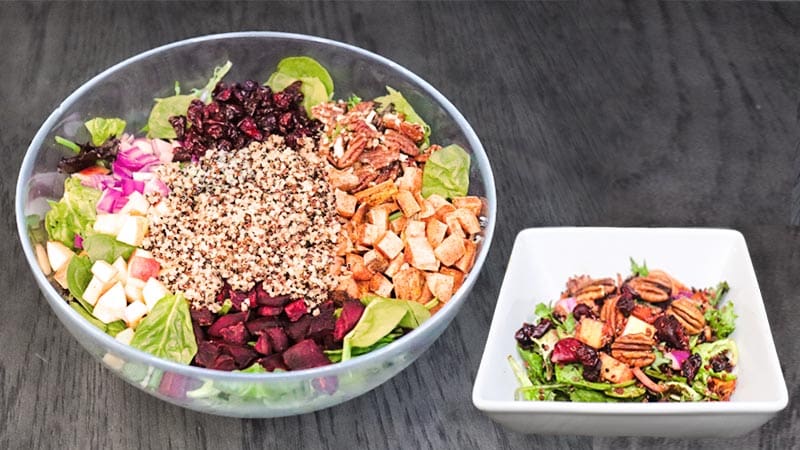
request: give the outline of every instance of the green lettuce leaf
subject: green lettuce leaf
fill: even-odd
[[[730,287],[726,281],[722,281],[717,285],[709,299],[709,304],[712,306],[717,306],[727,292],[729,291]]]
[[[295,57],[288,57],[283,59],[278,63],[276,72],[295,79],[312,78],[316,79],[322,84],[326,94],[326,100],[330,98],[334,91],[334,85],[333,80],[328,71],[318,62],[312,58],[305,56],[297,56]]]
[[[470,155],[458,145],[453,144],[432,153],[428,159],[423,169],[422,196],[426,198],[434,194],[450,199],[454,197],[467,195],[469,184]]]
[[[711,328],[717,337],[724,339],[728,337],[735,329],[735,321],[738,316],[735,314],[734,309],[733,302],[728,301],[725,306],[718,309],[709,309],[704,316],[707,323]]]
[[[96,205],[100,198],[101,191],[81,185],[80,180],[76,177],[70,177],[65,180],[64,194],[61,200],[57,202],[50,202],[51,210],[45,215],[45,227],[50,239],[59,241],[70,248],[74,248],[74,238],[77,233],[84,237],[90,230],[96,216]]]
[[[126,260],[130,259],[135,247],[117,240],[114,236],[102,234],[94,234],[84,238],[83,246],[91,261],[94,262],[101,260],[112,263],[121,256]]]
[[[91,135],[91,141],[94,146],[100,146],[110,138],[122,135],[126,127],[126,123],[124,120],[117,118],[106,118],[98,117],[85,122],[85,126]]]
[[[389,94],[378,97],[372,100],[384,107],[388,107],[389,105],[393,105],[395,111],[401,113],[405,116],[405,120],[409,122],[418,124],[423,127],[424,135],[424,143],[428,144],[431,131],[430,126],[419,116],[411,105],[400,92],[388,86],[385,86]]]
[[[303,94],[303,105],[309,115],[311,115],[313,106],[324,103],[330,99],[324,85],[318,78],[312,77],[294,77],[281,72],[275,72],[270,77],[266,84],[275,92],[281,91],[299,79],[302,83],[300,89]]]
[[[711,357],[727,352],[727,356],[732,365],[736,365],[738,361],[738,349],[735,343],[732,339],[723,339],[712,342],[699,344],[693,349],[693,353],[696,353],[700,355],[703,361],[703,365],[708,364]]]
[[[141,321],[131,342],[131,346],[157,356],[184,364],[189,364],[197,351],[197,346],[191,321],[188,303],[182,293],[168,295],[158,301],[151,312]]]
[[[207,104],[212,101],[212,94],[215,87],[224,77],[232,67],[232,61],[227,61],[224,65],[215,67],[213,74],[204,88],[200,90],[195,89],[190,93],[194,96]],[[177,81],[175,87],[176,91],[176,95],[178,95],[180,91],[180,87]]]

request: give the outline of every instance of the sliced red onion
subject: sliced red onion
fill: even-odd
[[[132,179],[123,179],[121,184],[122,190],[123,195],[128,196],[132,193],[135,192],[143,193],[144,191],[145,184],[143,181],[139,181]]]
[[[671,368],[675,370],[681,370],[682,365],[684,361],[690,357],[691,353],[685,350],[674,350],[665,354],[672,360],[671,364]]]
[[[557,312],[564,314],[571,314],[577,304],[577,300],[573,297],[569,297],[558,300],[554,308]]]
[[[114,202],[111,213],[116,213],[120,211],[127,203],[129,198],[125,196],[120,193],[120,194],[114,201]]]
[[[83,239],[79,234],[75,234],[74,237],[74,247],[78,249],[82,249]]]
[[[104,213],[109,213],[113,212],[114,205],[117,199],[122,195],[121,191],[114,189],[106,189],[103,193],[96,207],[96,211]]]
[[[72,176],[78,176],[80,179],[83,186],[89,187],[100,190],[104,189],[110,185],[114,185],[116,181],[114,177],[110,175],[103,175],[99,174],[89,175],[82,175],[76,174]]]

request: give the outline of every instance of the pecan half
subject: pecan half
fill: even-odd
[[[612,278],[604,278],[602,279],[592,279],[586,284],[582,286],[575,292],[574,296],[579,303],[586,303],[598,300],[606,297],[616,292],[616,286]]]
[[[346,148],[341,156],[333,161],[336,168],[341,169],[351,166],[360,156],[366,147],[369,139],[365,134],[353,134],[347,143]],[[338,144],[338,138],[337,141],[334,145],[335,152],[336,154],[336,148]]]
[[[400,123],[399,131],[406,136],[416,143],[422,142],[424,138],[424,130],[422,126],[418,124],[410,122],[404,121]]]
[[[614,336],[618,336],[623,331],[627,321],[624,315],[619,310],[617,306],[619,295],[608,297],[603,304],[600,314],[600,319],[608,324],[613,333]]]
[[[611,345],[611,353],[613,357],[633,367],[644,367],[650,365],[655,359],[655,355],[653,351],[654,339],[644,334],[629,334],[617,338]]]
[[[694,302],[686,298],[679,298],[672,302],[667,309],[667,314],[673,315],[683,326],[688,334],[693,335],[698,334],[703,331],[706,324],[703,312],[699,308]]]
[[[669,300],[672,289],[672,280],[667,276],[662,276],[663,272],[661,273],[654,271],[645,277],[635,277],[628,280],[625,284],[631,291],[636,296],[645,301],[652,303],[659,303]]]
[[[419,154],[419,149],[413,141],[402,133],[389,129],[387,129],[383,137],[383,143],[391,150],[398,150],[403,153],[413,157]]]
[[[366,150],[360,155],[359,160],[362,163],[371,165],[374,169],[378,170],[389,166],[394,162],[399,160],[400,153],[397,149],[393,150],[389,149],[384,145],[380,144],[374,148]]]

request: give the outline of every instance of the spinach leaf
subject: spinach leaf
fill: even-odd
[[[646,394],[646,389],[635,384],[625,387],[620,387],[608,390],[604,392],[606,396],[623,399],[632,399],[641,397]]]
[[[431,131],[430,126],[419,116],[411,105],[400,92],[386,85],[386,87],[388,94],[374,99],[373,101],[384,107],[389,107],[389,105],[393,105],[395,111],[401,113],[405,116],[405,120],[409,122],[418,124],[423,127],[424,135],[424,143],[428,144]]]
[[[554,401],[559,400],[559,397],[565,397],[563,393],[568,391],[570,387],[569,385],[561,384],[553,384],[549,385],[541,385],[521,387],[515,391],[515,400],[536,401]]]
[[[195,96],[188,94],[178,95],[165,98],[159,98],[155,99],[155,104],[149,116],[147,124],[147,135],[149,138],[170,139],[175,139],[177,136],[168,119],[173,116],[185,116],[192,100],[196,98]]]
[[[730,339],[723,339],[712,342],[699,344],[694,348],[693,352],[699,354],[703,361],[702,366],[708,364],[710,358],[716,355],[727,352],[727,356],[732,365],[736,366],[738,359],[738,349],[734,341]]]
[[[467,195],[469,184],[470,155],[458,145],[453,144],[432,153],[426,163],[423,170],[422,193],[423,197],[427,198],[433,194],[437,194],[447,199]]]
[[[526,350],[518,346],[517,350],[527,369],[528,378],[533,382],[537,384],[541,384],[546,382],[545,366],[543,357],[539,354],[535,352]]]
[[[50,239],[59,241],[70,248],[74,248],[74,238],[76,234],[86,236],[86,231],[90,230],[96,216],[96,205],[100,198],[101,191],[83,186],[77,177],[70,177],[65,180],[64,196],[57,202],[49,201],[50,208],[45,217],[45,227]]]
[[[623,388],[634,384],[636,380],[632,380],[616,384],[593,382],[588,381],[584,379],[582,366],[575,364],[556,364],[555,371],[556,380],[560,383],[570,384],[577,387],[581,387],[594,390],[606,391],[610,389]]]
[[[85,126],[91,135],[91,141],[94,146],[100,146],[110,138],[122,135],[125,129],[126,123],[124,120],[117,118],[106,118],[98,117],[85,122]]]
[[[735,314],[733,302],[728,301],[726,305],[718,309],[709,309],[704,316],[707,323],[714,332],[716,336],[723,339],[728,337],[735,329],[735,321],[738,316]]]
[[[570,401],[577,402],[596,402],[603,403],[601,402],[614,403],[618,401],[618,400],[609,397],[600,392],[594,390],[582,389],[576,389],[569,393]]]
[[[643,262],[641,266],[636,263],[634,259],[630,256],[631,270],[632,274],[643,277],[649,275],[649,269],[647,268],[646,261],[643,260]]]
[[[357,324],[344,338],[341,358],[343,362],[353,357],[353,348],[373,346],[397,327],[410,328],[415,328],[430,317],[430,312],[422,305],[415,302],[385,298],[373,295],[365,295],[362,300],[367,306]]]
[[[326,94],[326,98],[323,102],[332,96],[334,89],[334,83],[328,71],[318,62],[312,58],[305,56],[298,56],[296,57],[288,57],[283,59],[278,63],[276,72],[295,79],[312,78],[317,79],[322,84]]]
[[[123,320],[119,320],[106,324],[106,328],[105,332],[114,338],[119,332],[126,330],[127,326]]]
[[[385,336],[371,346],[367,347],[356,347],[351,349],[351,356],[357,356],[368,353],[383,347],[393,342],[403,335],[403,331],[397,327],[393,332]],[[324,352],[331,362],[336,363],[342,360],[343,349],[336,349],[334,350],[325,350]]]
[[[188,304],[182,293],[169,294],[157,302],[152,311],[141,321],[131,342],[131,346],[151,354],[184,364],[189,364],[197,351],[197,346],[192,326]]]
[[[88,312],[92,313],[92,307],[83,298],[83,294],[92,277],[91,269],[92,263],[88,256],[73,256],[67,268],[66,277],[69,291],[81,304]]]
[[[70,307],[78,313],[85,319],[90,323],[102,331],[106,333],[106,324],[101,321],[93,316],[91,312],[86,310],[82,304],[76,301],[69,302]]]
[[[135,247],[117,240],[114,236],[103,234],[94,234],[84,238],[83,246],[92,262],[102,260],[112,264],[120,255],[127,261],[131,256]]]
[[[368,305],[374,301],[377,300],[385,302],[394,302],[402,305],[407,308],[408,312],[403,318],[398,325],[403,328],[413,329],[416,328],[432,316],[426,306],[417,302],[405,300],[388,298],[379,296],[372,294],[365,294],[362,298],[362,303]]]
[[[59,144],[70,149],[71,150],[76,153],[80,153],[81,149],[79,145],[76,143],[60,136],[55,136],[55,141]]]

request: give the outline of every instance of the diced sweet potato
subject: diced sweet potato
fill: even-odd
[[[448,228],[447,225],[433,218],[432,218],[427,221],[426,232],[426,236],[432,247],[436,247],[443,242],[446,233]]]
[[[384,182],[355,193],[355,195],[358,201],[372,206],[377,206],[391,199],[398,191],[397,187],[391,179]]]
[[[444,221],[448,215],[456,211],[456,207],[448,203],[443,205],[436,209],[435,217],[440,221]]]
[[[447,266],[451,266],[457,262],[466,252],[463,239],[455,235],[451,235],[446,238],[435,248],[434,253],[438,260]]]
[[[364,263],[368,270],[375,273],[381,273],[388,267],[389,261],[385,256],[376,250],[370,250],[363,255],[363,259]]]
[[[477,245],[469,239],[464,239],[463,241],[465,249],[465,254],[455,263],[455,267],[465,273],[470,271],[474,263],[477,251]]]
[[[417,237],[424,237],[426,234],[426,223],[421,221],[409,220],[404,231],[406,238]]]
[[[393,260],[403,249],[404,245],[402,240],[392,231],[387,231],[379,242],[378,241],[374,246],[388,258]]]
[[[434,216],[436,211],[432,204],[427,200],[424,199],[419,195],[415,197],[421,209],[416,216],[421,220],[423,220]]]
[[[448,228],[448,232],[452,235],[459,236],[457,237],[465,238],[466,236],[457,217],[450,215],[445,218],[445,222]]]
[[[390,221],[390,228],[394,233],[400,235],[405,228],[408,222],[408,217],[402,216],[394,220]]]
[[[600,373],[602,379],[613,384],[617,384],[634,379],[633,378],[633,373],[627,365],[600,351],[599,355],[601,362],[601,369]]]
[[[348,254],[346,257],[346,263],[349,269],[353,273],[352,278],[356,281],[365,281],[371,279],[373,274],[366,265],[362,256],[355,254]]]
[[[396,298],[407,300],[415,300],[421,296],[425,280],[423,273],[419,270],[412,267],[409,267],[398,272],[393,279],[393,284]]]
[[[346,293],[347,297],[352,298],[359,298],[359,291],[358,286],[353,276],[352,275],[339,278],[337,288],[334,290]]]
[[[372,224],[384,231],[388,229],[388,212],[383,208],[371,208],[367,214],[367,218],[370,224]]]
[[[391,278],[394,278],[396,274],[400,271],[403,264],[405,260],[405,256],[403,252],[400,252],[396,257],[391,260],[388,267],[384,272],[385,275]]]
[[[369,223],[363,226],[363,233],[360,237],[359,243],[368,246],[372,246],[382,238],[386,231],[386,228],[382,228],[381,226]]]
[[[416,167],[408,166],[403,168],[403,176],[398,179],[398,188],[401,190],[412,191],[418,191],[421,189],[422,181],[422,170]]]
[[[457,218],[463,230],[470,235],[479,233],[481,230],[480,224],[476,216],[471,213],[470,210],[463,208],[459,208],[448,215],[453,216]]]
[[[434,271],[438,271],[439,263],[434,253],[433,249],[428,241],[426,237],[409,237],[406,241],[406,252],[411,255],[411,265],[421,270]]]
[[[449,267],[443,266],[445,267],[441,267],[439,272],[445,275],[449,275],[453,277],[454,283],[453,287],[453,291],[456,292],[460,287],[462,285],[465,278],[465,274],[459,270],[455,268]]]
[[[330,172],[328,177],[332,187],[346,191],[353,189],[359,185],[360,181],[359,177],[354,174],[352,170],[340,171],[335,169]]]
[[[378,295],[385,297],[389,297],[393,289],[393,284],[383,274],[377,273],[371,278],[369,286],[370,290]]]
[[[442,302],[446,302],[450,300],[454,291],[454,280],[452,276],[439,273],[431,273],[426,275],[426,283],[432,294]]]
[[[443,197],[437,194],[432,194],[427,198],[428,202],[430,202],[434,209],[437,210],[441,207],[445,205],[449,205],[450,203]]]
[[[361,204],[356,210],[350,222],[354,225],[362,224],[365,222],[366,214],[369,208],[368,204]]]
[[[480,198],[476,196],[466,196],[464,197],[454,197],[452,200],[453,205],[457,208],[462,208],[467,209],[475,216],[480,216],[483,206],[483,204]]]
[[[420,295],[416,300],[418,302],[424,304],[434,299],[434,295],[430,290],[428,286],[427,281],[423,286],[422,292]]]
[[[421,209],[420,205],[417,202],[411,192],[405,190],[401,190],[397,192],[396,198],[397,202],[403,212],[404,216],[408,217],[412,217],[414,214],[418,213]]]
[[[347,218],[351,218],[355,213],[357,204],[357,200],[355,196],[349,194],[342,190],[336,189],[335,192],[335,198],[337,213],[342,216]]]

